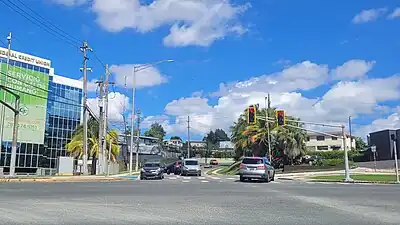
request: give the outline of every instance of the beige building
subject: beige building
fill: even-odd
[[[325,132],[339,137],[333,137],[328,135],[324,135],[317,133],[312,132],[308,132],[307,135],[307,143],[306,141],[307,150],[312,151],[318,151],[339,150],[343,150],[343,146],[342,133],[340,132]],[[345,147],[349,150],[356,147],[355,137],[350,138],[350,134],[344,134],[346,135],[345,140]]]

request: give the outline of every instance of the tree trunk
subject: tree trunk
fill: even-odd
[[[97,159],[94,154],[92,157],[92,164],[91,175],[96,175],[97,167],[96,163]]]

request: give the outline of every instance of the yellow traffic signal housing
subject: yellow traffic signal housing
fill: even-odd
[[[277,125],[280,126],[284,126],[286,124],[285,115],[285,111],[283,110],[278,110],[276,111],[276,115]]]
[[[248,123],[251,124],[256,124],[257,120],[256,116],[257,112],[256,114],[257,109],[256,111],[256,106],[254,105],[252,105],[248,107]]]

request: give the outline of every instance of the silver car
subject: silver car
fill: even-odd
[[[191,175],[201,176],[201,168],[197,159],[184,159],[183,161],[182,159],[181,174],[182,175],[184,176]]]
[[[275,172],[274,168],[266,157],[244,157],[240,166],[239,173],[240,177],[240,181],[255,179],[263,180],[267,182],[274,181]]]

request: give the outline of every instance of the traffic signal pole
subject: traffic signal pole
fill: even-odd
[[[291,122],[295,122],[298,124],[306,124],[322,126],[336,128],[341,128],[342,137],[319,131],[309,129],[301,127],[288,124],[285,123],[284,127],[285,126],[299,129],[328,136],[338,138],[342,138],[343,144],[344,155],[345,171],[345,182],[353,182],[353,180],[350,176],[350,172],[348,156],[348,150],[346,147],[346,142],[345,127],[344,125],[330,124],[326,124],[322,123],[305,121],[295,120],[285,119],[285,121]],[[278,119],[269,117],[263,118],[260,117],[256,119],[265,120],[269,122],[274,122]]]

